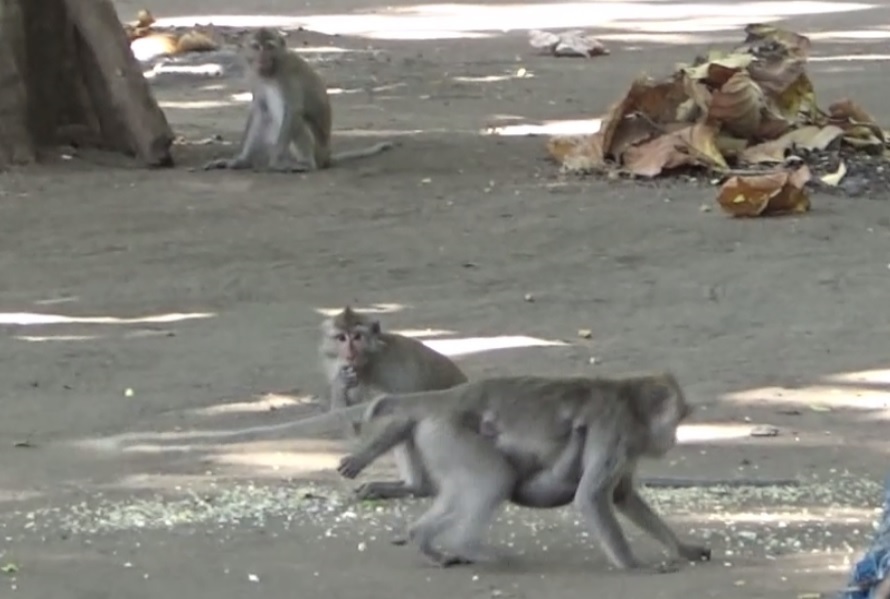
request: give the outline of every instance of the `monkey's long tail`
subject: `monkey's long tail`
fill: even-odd
[[[331,162],[336,165],[345,161],[372,156],[393,148],[395,145],[393,142],[388,141],[381,142],[365,148],[341,152],[334,154],[331,158]]]

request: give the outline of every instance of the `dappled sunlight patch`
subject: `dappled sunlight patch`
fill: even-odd
[[[810,62],[816,63],[837,62],[873,62],[890,60],[890,54],[850,54],[846,55],[839,55],[815,57],[810,57]]]
[[[709,443],[725,441],[733,441],[750,437],[751,432],[755,427],[750,424],[689,424],[679,426],[677,433],[677,441],[682,444],[692,444]]]
[[[733,29],[748,22],[754,18],[761,22],[770,22],[797,15],[827,14],[860,11],[872,8],[874,4],[850,2],[844,3],[809,0],[753,1],[730,4],[710,3],[641,2],[637,1],[599,3],[579,2],[488,4],[468,4],[450,3],[420,4],[357,14],[326,14],[295,17],[280,15],[204,15],[157,19],[157,27],[191,27],[208,24],[223,27],[254,27],[303,28],[326,34],[351,35],[373,39],[479,39],[504,32],[519,30],[596,27],[648,32],[663,32],[671,34]]]
[[[395,333],[406,337],[419,338],[436,337],[453,335],[457,334],[456,331],[441,329],[431,329],[396,329],[392,331]]]
[[[26,336],[15,336],[14,339],[29,342],[60,342],[83,341],[90,341],[100,339],[104,336],[98,335],[67,335],[45,336]]]
[[[497,126],[489,126],[479,132],[483,135],[514,136],[553,135],[580,135],[597,133],[602,128],[603,118],[594,118],[592,119],[556,120],[543,121],[535,124],[528,123]]]
[[[822,380],[829,382],[858,383],[877,384],[886,385],[889,392],[890,390],[890,369],[871,369],[873,370],[858,371],[854,372],[829,375],[822,377]]]
[[[405,310],[408,306],[396,303],[377,303],[367,306],[352,306],[354,312],[372,314],[386,314],[399,312]],[[337,307],[319,307],[314,310],[323,316],[328,317],[334,316],[344,310],[342,305]]]
[[[57,314],[52,314],[21,312],[0,312],[0,325],[17,325],[21,326],[34,325],[67,324],[131,324],[154,323],[168,323],[196,319],[205,319],[215,317],[215,313],[206,312],[186,313],[170,313],[128,318],[105,316],[92,317],[84,316],[68,316]]]
[[[199,101],[159,101],[159,106],[164,109],[198,110],[202,110],[214,108],[222,108],[232,106],[233,102],[221,101],[197,100]]]
[[[567,343],[560,341],[553,341],[519,335],[513,336],[479,337],[455,339],[440,339],[424,340],[423,343],[438,352],[450,357],[480,353],[498,350],[537,347],[567,346]]]
[[[188,413],[200,417],[210,417],[224,415],[246,413],[268,412],[287,407],[310,405],[314,403],[314,398],[310,395],[302,395],[298,396],[273,393],[267,393],[255,400],[225,403],[189,410]]]
[[[794,404],[819,412],[829,411],[833,409],[867,410],[884,410],[890,408],[890,389],[884,391],[854,386],[834,386],[826,384],[791,388],[778,386],[764,387],[726,394],[725,398],[739,403]]]

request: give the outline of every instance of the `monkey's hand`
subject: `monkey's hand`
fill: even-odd
[[[356,455],[347,455],[341,459],[337,469],[338,473],[342,476],[349,479],[354,479],[358,474],[362,472],[367,465],[367,463]]]
[[[340,370],[339,377],[342,382],[347,389],[353,388],[359,385],[359,377],[354,367],[345,364]]]

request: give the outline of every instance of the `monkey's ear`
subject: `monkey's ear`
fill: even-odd
[[[381,326],[379,320],[373,320],[370,324],[370,330],[372,334],[377,335],[381,333]]]

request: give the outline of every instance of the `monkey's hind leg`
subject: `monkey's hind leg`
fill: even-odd
[[[276,153],[270,158],[269,170],[274,172],[289,173],[298,173],[314,171],[318,169],[315,157],[315,149],[317,142],[310,127],[302,120],[297,120],[292,127],[292,134],[288,142],[280,148],[276,148]],[[296,158],[292,151],[292,145],[296,150]]]
[[[497,449],[492,441],[452,420],[442,422],[428,423],[424,420],[418,427],[416,438],[422,459],[441,494],[448,494],[454,500],[454,515],[446,524],[453,522],[443,545],[448,557],[440,564],[446,567],[454,565],[496,561],[503,556],[483,544],[483,538],[499,508],[509,498],[516,483],[516,473],[508,461]]]
[[[565,447],[551,466],[537,472],[529,478],[517,484],[511,497],[512,502],[525,507],[546,508],[559,507],[571,503],[577,489],[583,470],[584,449],[587,435],[587,425],[584,421],[574,424]]]

